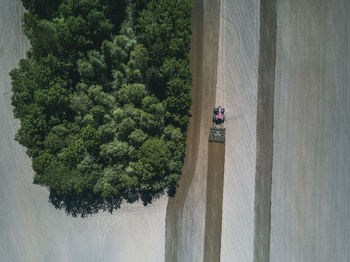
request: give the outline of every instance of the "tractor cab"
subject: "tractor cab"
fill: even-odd
[[[225,119],[224,112],[225,112],[225,108],[222,108],[220,105],[218,108],[214,108],[213,122],[216,124],[219,124],[224,123]]]

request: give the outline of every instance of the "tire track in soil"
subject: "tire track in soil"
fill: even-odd
[[[276,0],[265,0],[260,2],[260,29],[259,52],[258,82],[257,127],[257,134],[256,164],[255,187],[254,220],[254,262],[270,262],[270,243],[271,221],[271,195],[273,155],[273,136],[274,114],[274,98],[275,78],[276,56],[276,41],[277,19],[277,5]]]
[[[224,172],[225,144],[217,143],[209,143],[208,148],[208,167],[206,205],[206,217],[205,240],[205,246],[204,261],[207,262],[220,261],[221,236],[222,224],[222,210],[223,194]]]

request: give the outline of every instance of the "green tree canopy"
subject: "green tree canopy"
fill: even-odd
[[[12,102],[14,115],[22,123],[15,138],[27,148],[27,153],[31,157],[35,183],[50,189],[50,201],[57,207],[66,209],[70,214],[82,216],[102,210],[118,208],[122,200],[133,202],[140,199],[146,204],[164,192],[174,195],[181,172],[185,150],[186,130],[189,118],[191,79],[189,54],[191,27],[191,0],[185,0],[134,0],[130,2],[123,0],[21,0],[28,11],[24,15],[24,30],[31,43],[27,58],[20,61],[19,66],[10,73],[12,80]]]

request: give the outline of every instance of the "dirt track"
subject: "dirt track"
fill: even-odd
[[[205,262],[220,261],[221,238],[222,226],[222,205],[223,193],[224,171],[225,145],[217,143],[209,143],[208,156],[208,169],[207,182],[206,205],[206,222],[205,233],[205,247],[204,260]]]
[[[266,0],[260,2],[260,22],[259,45],[258,93],[257,102],[257,136],[255,187],[254,224],[254,262],[266,262],[270,261],[271,199],[272,170],[273,154],[274,104],[275,73],[276,51],[276,25],[277,19],[276,0]]]
[[[66,215],[64,211],[56,210],[48,202],[48,191],[32,184],[33,172],[30,165],[30,161],[26,155],[24,149],[13,139],[19,124],[13,117],[10,101],[11,97],[9,71],[16,66],[20,58],[24,57],[28,44],[21,31],[21,18],[22,10],[19,0],[0,0],[0,7],[0,166],[0,262],[48,262],[71,262],[82,261],[86,262],[107,261],[147,261],[151,262],[164,260],[166,197],[154,202],[151,206],[145,207],[140,203],[133,205],[125,205],[113,215],[103,213],[85,219],[75,218]]]
[[[207,250],[204,246],[211,245],[210,241],[205,243],[205,230],[211,226],[205,223],[206,213],[206,206],[212,204],[206,203],[207,189],[208,161],[208,142],[209,128],[211,124],[212,113],[215,103],[218,49],[220,0],[200,0],[194,2],[192,26],[191,67],[194,85],[193,84],[192,93],[194,102],[191,109],[192,116],[187,133],[189,143],[187,144],[185,162],[183,169],[180,185],[174,198],[169,199],[167,210],[166,227],[166,261],[203,261],[204,254]],[[220,242],[220,233],[215,239],[211,239],[212,243]],[[221,197],[221,192],[213,192],[213,194],[217,194]],[[219,223],[217,221],[210,220],[214,223]]]

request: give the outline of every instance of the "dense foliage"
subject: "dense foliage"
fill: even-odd
[[[26,59],[21,60],[18,68],[11,72],[13,91],[12,101],[15,117],[20,119],[21,123],[16,139],[27,148],[27,153],[32,159],[32,166],[35,172],[34,182],[50,189],[50,200],[56,207],[63,207],[73,215],[90,213],[107,208],[111,210],[117,207],[123,199],[132,202],[140,198],[146,203],[166,190],[172,196],[181,174],[185,149],[185,133],[189,119],[191,76],[189,68],[189,57],[191,4],[189,0],[153,0],[143,1],[135,0],[128,4],[123,0],[22,0],[25,7],[29,10],[24,16],[25,32],[31,42],[31,48]]]

